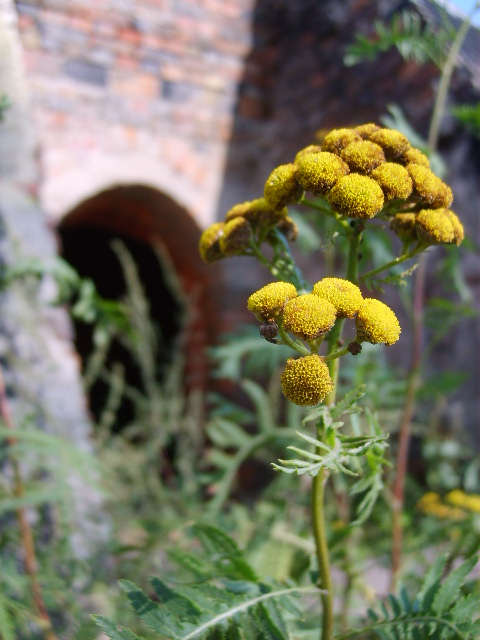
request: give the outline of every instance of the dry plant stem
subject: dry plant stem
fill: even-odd
[[[29,578],[32,599],[43,630],[46,640],[58,640],[54,632],[53,632],[51,620],[45,605],[40,584],[37,575],[38,571],[32,531],[28,518],[26,508],[20,506],[17,510],[17,515],[21,537],[24,559],[25,570]],[[8,440],[8,445],[11,446],[15,445],[17,441],[13,434],[14,428],[9,405],[6,395],[5,385],[1,368],[0,369],[0,415],[5,424],[8,429],[12,430],[12,436]],[[19,499],[24,498],[24,488],[18,463],[13,456],[11,460],[14,476],[14,490],[15,496]]]

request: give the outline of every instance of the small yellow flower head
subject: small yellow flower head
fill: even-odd
[[[425,209],[420,211],[416,217],[416,222],[415,222],[417,233],[420,239],[429,244],[450,244],[455,242],[455,233],[453,225],[449,217],[445,213],[445,209]]]
[[[249,245],[252,235],[252,231],[249,223],[244,217],[236,217],[226,223],[223,229],[223,233],[219,239],[220,249],[225,256],[229,257],[243,254]]]
[[[438,195],[442,182],[429,168],[416,164],[409,164],[406,168],[412,180],[413,186],[412,196],[417,200],[424,204],[432,205]]]
[[[448,209],[451,205],[453,201],[453,195],[451,190],[449,186],[439,179],[438,180],[438,191],[435,199],[432,204],[432,208],[443,208]]]
[[[390,224],[390,227],[401,240],[405,242],[414,242],[417,238],[415,225],[416,217],[415,213],[399,213],[394,216]]]
[[[368,123],[366,124],[360,125],[354,128],[354,131],[360,135],[365,140],[369,139],[372,134],[382,128],[373,123]]]
[[[372,344],[381,344],[392,345],[398,340],[401,330],[398,320],[394,312],[385,304],[377,299],[369,298],[365,298],[358,312],[356,319],[357,337]]]
[[[287,205],[299,202],[303,194],[303,189],[297,180],[296,176],[297,172],[297,168],[295,164],[280,165],[272,171],[265,184],[264,191],[264,196],[267,203],[274,209],[282,209]]]
[[[425,167],[430,169],[430,162],[428,157],[422,152],[419,149],[411,147],[404,152],[399,159],[402,163],[406,165],[411,164],[417,164]]]
[[[307,153],[299,159],[297,165],[298,169],[297,174],[297,178],[302,187],[307,191],[314,194],[326,194],[338,181],[342,177],[349,173],[349,167],[337,156],[329,152]]]
[[[367,219],[374,217],[382,208],[384,203],[384,198],[382,190],[376,181],[366,176],[361,175],[357,173],[352,173],[341,178],[328,194],[328,198],[333,208],[339,213],[348,217]]]
[[[333,385],[328,368],[322,358],[317,355],[310,355],[296,359],[288,359],[284,370],[281,377],[281,385],[284,396],[293,403],[302,406],[314,406],[323,400],[333,389]]]
[[[382,190],[387,201],[399,198],[402,199],[407,199],[412,192],[413,184],[407,170],[402,166],[396,163],[388,162],[378,167],[371,172],[370,177],[376,180]]]
[[[241,216],[247,219],[252,226],[264,225],[265,226],[272,226],[278,222],[287,215],[287,208],[275,209],[263,198],[259,198],[254,200],[238,204],[231,208],[227,213],[225,217],[226,222],[237,217]]]
[[[358,311],[363,301],[363,297],[359,288],[354,284],[347,280],[333,277],[327,277],[314,284],[313,289],[313,294],[330,302],[335,307],[338,318],[353,318]]]
[[[202,234],[199,243],[199,253],[204,262],[209,263],[219,260],[225,257],[220,248],[219,242],[223,232],[225,224],[222,222],[211,224]]]
[[[382,128],[372,133],[369,137],[371,141],[376,143],[381,146],[384,151],[385,155],[388,160],[393,160],[405,153],[410,146],[408,139],[403,134],[396,130],[392,129]]]
[[[255,314],[259,321],[266,322],[273,319],[281,313],[287,301],[297,296],[297,292],[293,284],[285,282],[273,282],[263,287],[251,295],[248,299],[247,306],[248,310]]]
[[[295,241],[298,236],[298,227],[294,220],[288,216],[281,219],[279,223],[277,223],[276,228],[290,241]]]
[[[301,158],[309,153],[317,153],[321,152],[321,146],[312,144],[298,151],[296,155],[294,160],[294,164],[297,164],[300,159]]]
[[[448,209],[445,209],[444,212],[452,224],[454,232],[454,241],[457,246],[461,244],[464,238],[464,230],[463,226],[458,217],[454,212]]]
[[[285,305],[283,311],[283,325],[284,329],[299,338],[308,341],[315,340],[331,329],[335,322],[336,318],[336,309],[330,302],[324,300],[313,294],[304,294],[288,301]]]
[[[349,144],[353,142],[362,140],[361,136],[355,129],[345,128],[338,128],[330,131],[323,140],[322,145],[322,151],[338,154]]]
[[[369,173],[371,170],[385,162],[385,156],[382,148],[378,145],[367,140],[352,142],[343,149],[340,154],[341,158],[347,163],[352,172]]]

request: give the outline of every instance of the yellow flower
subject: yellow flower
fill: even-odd
[[[199,243],[199,252],[202,259],[207,263],[211,263],[225,257],[221,251],[219,241],[222,235],[225,224],[222,222],[211,224],[202,234]]]
[[[438,180],[438,190],[435,198],[432,204],[432,208],[443,208],[448,209],[451,205],[453,201],[453,195],[451,190],[449,186],[439,179]]]
[[[452,224],[454,232],[454,241],[457,246],[461,244],[464,238],[464,230],[463,226],[458,217],[454,212],[448,209],[444,209],[444,213],[448,218]]]
[[[372,134],[376,131],[380,130],[380,127],[374,123],[368,123],[354,127],[354,131],[360,135],[364,139],[369,139]]]
[[[294,160],[294,164],[297,164],[300,159],[301,158],[305,155],[309,154],[310,153],[317,153],[321,152],[321,146],[313,144],[312,144],[298,151],[296,155]]]
[[[328,194],[328,198],[333,208],[341,214],[349,217],[367,219],[374,217],[382,208],[384,203],[384,197],[381,189],[377,182],[370,178],[356,173],[352,173],[341,178]]]
[[[348,166],[337,156],[331,153],[325,152],[307,153],[299,159],[297,163],[297,178],[302,187],[307,191],[314,194],[326,194],[338,181],[342,177],[346,175],[349,171]]]
[[[426,243],[431,244],[450,244],[455,242],[455,232],[453,224],[449,217],[445,213],[445,209],[423,209],[417,214],[415,223],[418,236]]]
[[[302,406],[314,406],[324,399],[333,389],[333,385],[328,368],[323,359],[316,355],[311,355],[294,359],[288,359],[284,370],[281,377],[281,385],[284,396],[293,403]]]
[[[422,152],[419,149],[411,147],[404,152],[400,157],[399,160],[406,165],[411,164],[417,164],[425,167],[430,169],[430,162],[428,157]]]
[[[360,141],[362,139],[359,133],[355,129],[345,128],[338,128],[330,131],[324,138],[322,142],[322,151],[338,154],[349,144],[356,141]]]
[[[392,345],[398,340],[401,331],[399,323],[394,312],[386,305],[381,301],[371,298],[365,298],[358,312],[356,319],[357,337],[364,341],[374,344],[381,344]]]
[[[385,155],[388,160],[393,160],[405,153],[410,146],[408,139],[403,134],[396,130],[392,129],[383,128],[374,132],[369,136],[369,140],[376,143],[381,146],[384,151]]]
[[[340,156],[348,165],[352,172],[369,173],[371,170],[385,162],[385,156],[382,148],[378,145],[367,140],[361,140],[349,144],[341,151]]]
[[[353,318],[357,312],[363,301],[363,297],[359,288],[354,284],[347,280],[333,277],[327,277],[314,284],[313,289],[313,294],[330,302],[336,309],[337,317],[342,318]]]
[[[286,302],[291,299],[297,297],[297,292],[293,284],[285,282],[273,282],[263,287],[251,295],[248,299],[247,306],[248,310],[255,314],[258,319],[263,322],[273,319],[281,313]]]
[[[248,220],[252,226],[272,226],[278,222],[287,215],[287,208],[275,209],[263,198],[259,198],[252,201],[249,201],[235,205],[228,211],[225,217],[225,221],[227,222],[237,217],[242,216]]]
[[[277,223],[276,228],[290,241],[295,241],[298,236],[298,227],[294,220],[288,216],[283,218]]]
[[[223,233],[219,239],[220,249],[225,256],[229,257],[243,254],[249,245],[252,235],[252,231],[249,222],[243,217],[238,217],[232,219],[226,223],[223,229]]]
[[[412,180],[413,186],[413,190],[412,194],[413,198],[424,204],[432,205],[439,194],[442,182],[429,168],[416,164],[408,164],[406,168]]]
[[[415,225],[416,217],[415,213],[397,213],[390,223],[390,227],[403,242],[414,242],[417,238]]]
[[[287,164],[281,165],[272,171],[265,184],[264,191],[264,197],[268,204],[275,209],[282,209],[287,205],[299,202],[303,194],[303,189],[296,179],[297,168],[295,164]]]
[[[386,200],[388,201],[399,198],[406,200],[411,193],[413,188],[412,181],[406,168],[396,163],[388,162],[378,167],[371,172],[370,177],[376,180],[382,189]]]
[[[304,294],[288,301],[285,305],[283,311],[283,326],[285,330],[304,340],[309,341],[315,340],[331,329],[335,322],[336,318],[336,308],[329,302],[320,298],[313,294]]]

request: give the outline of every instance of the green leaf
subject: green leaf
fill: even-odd
[[[450,611],[450,615],[457,623],[461,624],[465,622],[471,622],[474,618],[479,616],[480,612],[480,596],[477,594],[471,593],[457,601]]]
[[[15,633],[13,621],[9,609],[9,601],[0,591],[0,636],[1,640],[15,640]]]
[[[418,600],[423,610],[430,610],[432,606],[433,601],[440,586],[443,573],[448,558],[447,554],[442,554],[436,558],[426,575],[420,592],[418,596]]]
[[[241,381],[240,385],[247,394],[255,406],[258,425],[261,432],[269,431],[275,429],[275,421],[271,409],[271,403],[267,394],[259,384],[249,379],[245,379]]]
[[[438,591],[433,602],[433,610],[438,613],[442,613],[448,610],[457,599],[461,588],[467,576],[473,569],[477,562],[477,557],[472,557],[464,562],[447,576],[444,582]]]
[[[105,634],[112,640],[143,640],[143,638],[134,634],[131,630],[124,628],[105,616],[97,615],[93,615],[92,617]]]
[[[212,419],[207,425],[207,431],[208,435],[215,445],[226,448],[234,446],[239,448],[245,445],[252,437],[234,421],[219,416]]]

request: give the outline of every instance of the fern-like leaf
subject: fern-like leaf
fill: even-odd
[[[135,634],[130,630],[119,625],[107,617],[99,615],[93,615],[92,617],[96,623],[111,640],[143,640],[143,638]]]

